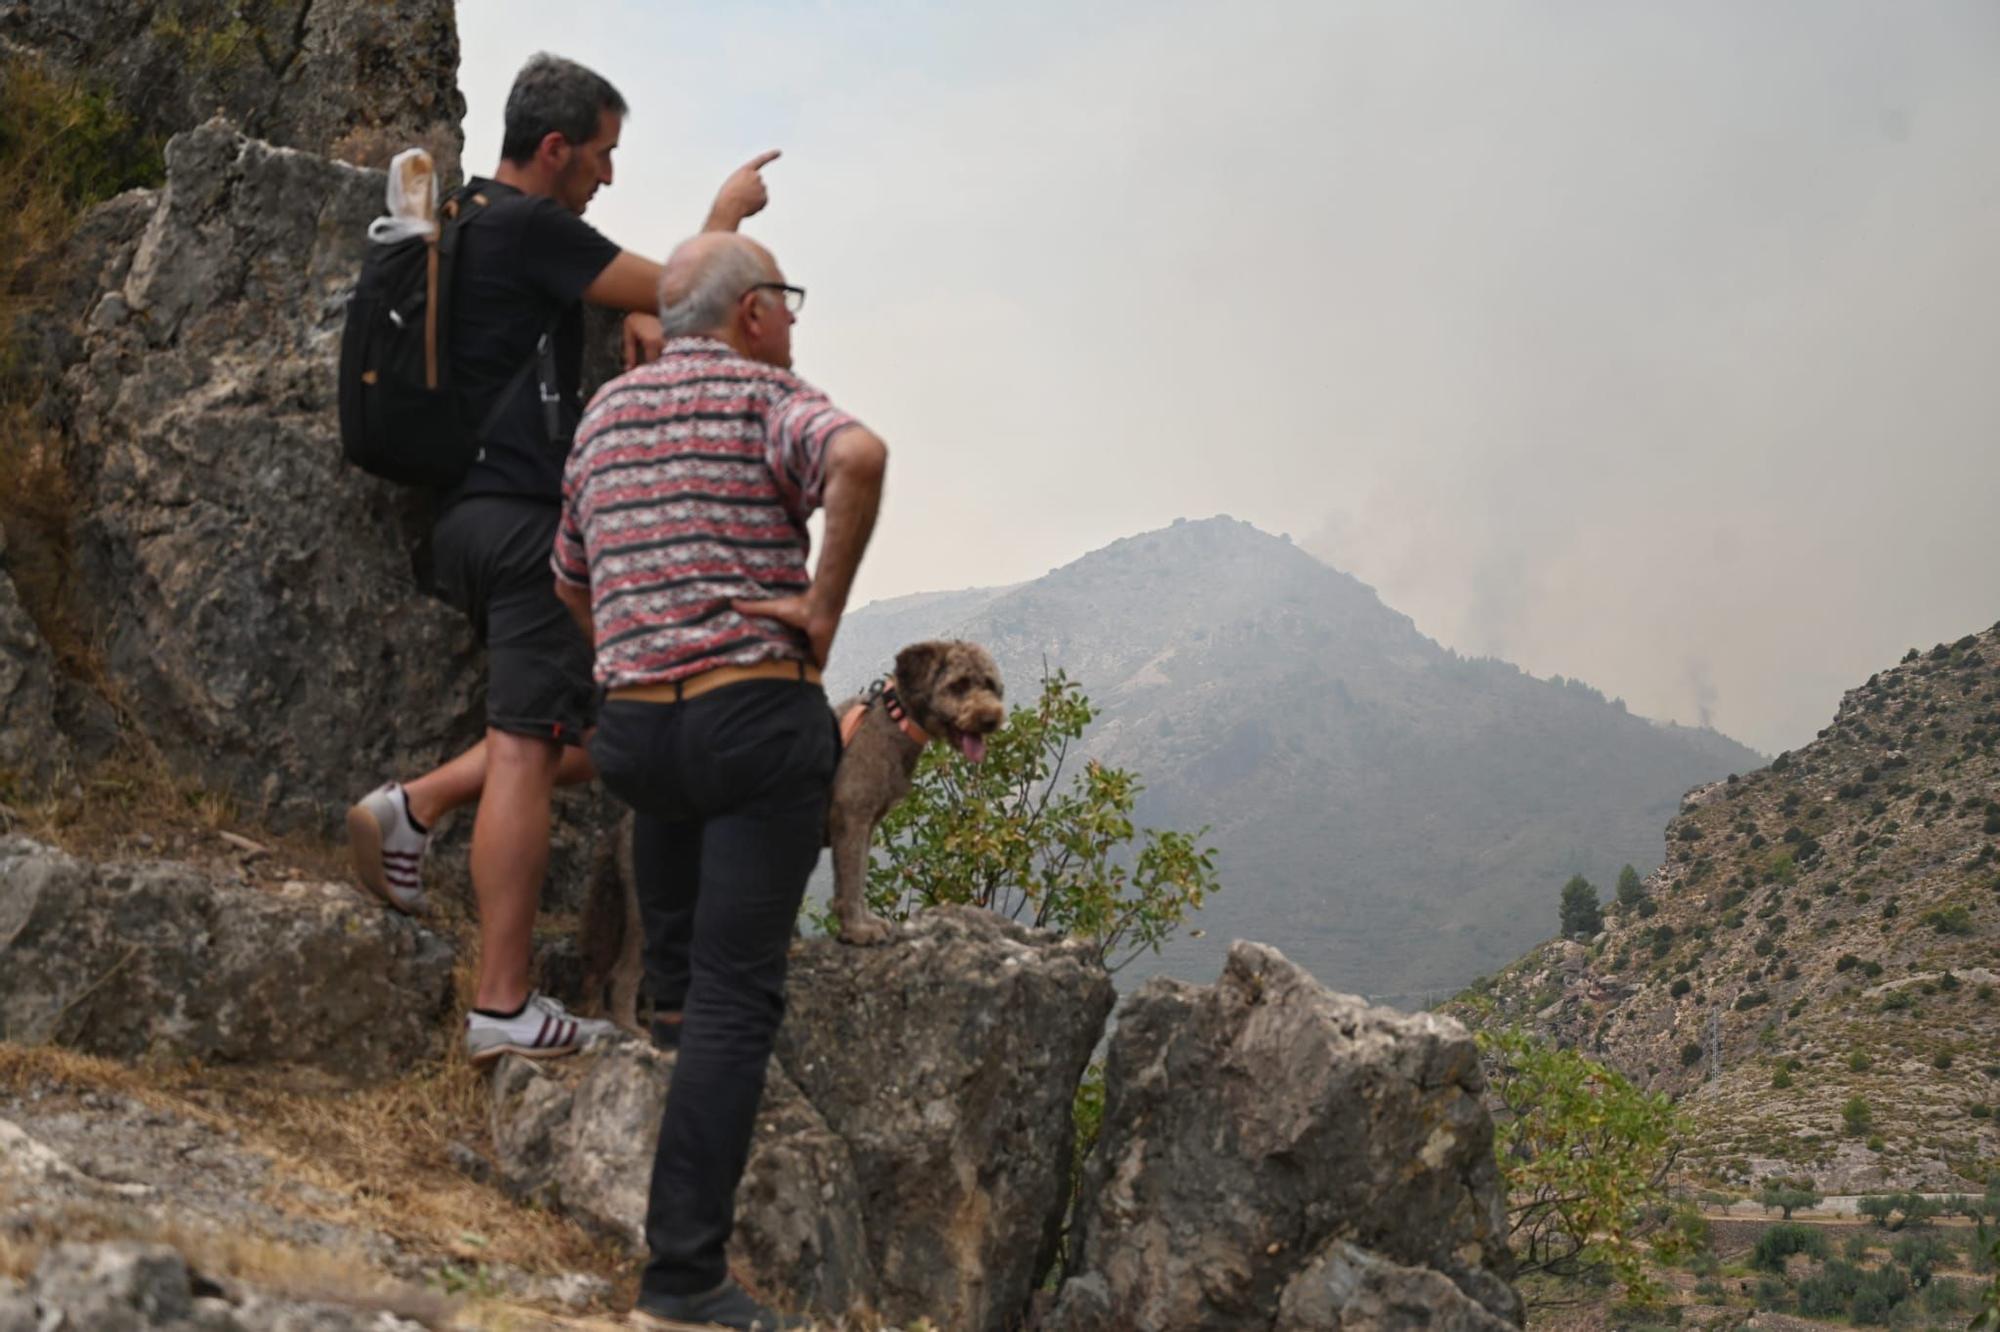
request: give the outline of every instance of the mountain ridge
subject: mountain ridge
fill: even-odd
[[[2000,745],[2000,625],[1907,657],[1844,695],[1835,718],[1812,742],[1757,771],[1693,790],[1666,828],[1671,855],[1631,902],[1613,906],[1598,937],[1547,941],[1446,1007],[1473,1024],[1520,1024],[1604,1060],[1648,1087],[1678,1096],[1696,1125],[1689,1160],[1724,1184],[1753,1185],[1772,1175],[1810,1175],[1826,1191],[1970,1189],[2000,1169]]]
[[[1388,999],[1448,991],[1513,957],[1534,938],[1518,924],[1523,910],[1552,916],[1556,889],[1568,873],[1658,862],[1659,828],[1688,787],[1763,760],[1719,733],[1653,724],[1579,681],[1539,680],[1502,661],[1464,658],[1431,640],[1367,586],[1280,537],[1226,516],[1185,520],[1114,541],[1027,583],[871,604],[848,617],[828,673],[835,696],[886,668],[899,644],[926,636],[975,637],[996,654],[1016,705],[1032,700],[1045,663],[1079,681],[1101,712],[1084,744],[1085,756],[1136,770],[1147,784],[1141,822],[1209,830],[1221,853],[1224,890],[1195,923],[1210,939],[1172,943],[1161,965],[1177,974],[1201,975],[1230,936],[1308,940],[1302,961],[1327,983]]]

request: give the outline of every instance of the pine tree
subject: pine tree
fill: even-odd
[[[1561,932],[1566,936],[1595,934],[1603,927],[1598,890],[1580,874],[1572,877],[1562,889],[1560,912]]]

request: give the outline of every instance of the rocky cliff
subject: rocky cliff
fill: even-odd
[[[120,110],[137,140],[158,143],[217,114],[259,140],[361,165],[384,166],[401,147],[422,143],[454,170],[462,144],[463,99],[457,88],[458,40],[452,0],[175,0],[171,3],[120,4],[99,0],[9,0],[0,6],[0,42],[59,68],[79,72]]]
[[[1667,828],[1668,859],[1631,903],[1612,906],[1601,938],[1544,944],[1449,1007],[1470,1022],[1526,1022],[1680,1098],[1699,1130],[1690,1146],[1693,1162],[1733,1185],[1807,1174],[1829,1193],[1902,1188],[1974,1192],[2000,1164],[2000,792],[2000,626],[1910,655],[1850,692],[1816,741],[1758,771],[1694,790]]]

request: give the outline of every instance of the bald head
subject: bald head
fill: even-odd
[[[670,255],[663,270],[659,290],[660,319],[667,337],[706,335],[727,338],[741,297],[758,283],[779,280],[779,270],[770,252],[749,238],[733,232],[704,232],[680,244]]]

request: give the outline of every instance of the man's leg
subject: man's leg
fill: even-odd
[[[487,741],[483,738],[471,747],[422,776],[402,784],[410,815],[427,830],[447,813],[478,801],[486,781],[488,760]],[[577,746],[565,746],[555,778],[555,786],[577,785],[593,780],[595,775],[587,751]]]
[[[685,1020],[653,1169],[646,1232],[652,1256],[642,1282],[641,1307],[647,1296],[686,1296],[713,1289],[727,1277],[724,1249],[733,1226],[735,1191],[744,1168],[776,1032],[783,1015],[786,963],[799,907],[822,840],[826,800],[825,786],[793,786],[785,799],[761,799],[745,809],[709,818],[703,822]]]
[[[478,905],[481,951],[475,1007],[495,1013],[516,1012],[529,995],[533,928],[549,857],[552,794],[565,747],[553,741],[489,729],[486,741],[486,775],[472,837],[470,870]]]
[[[700,881],[701,826],[697,823],[670,821],[641,812],[634,820],[633,867],[644,937],[644,969],[647,992],[653,1006],[651,1028],[654,1044],[667,1048],[677,1045],[690,978],[692,934]]]

